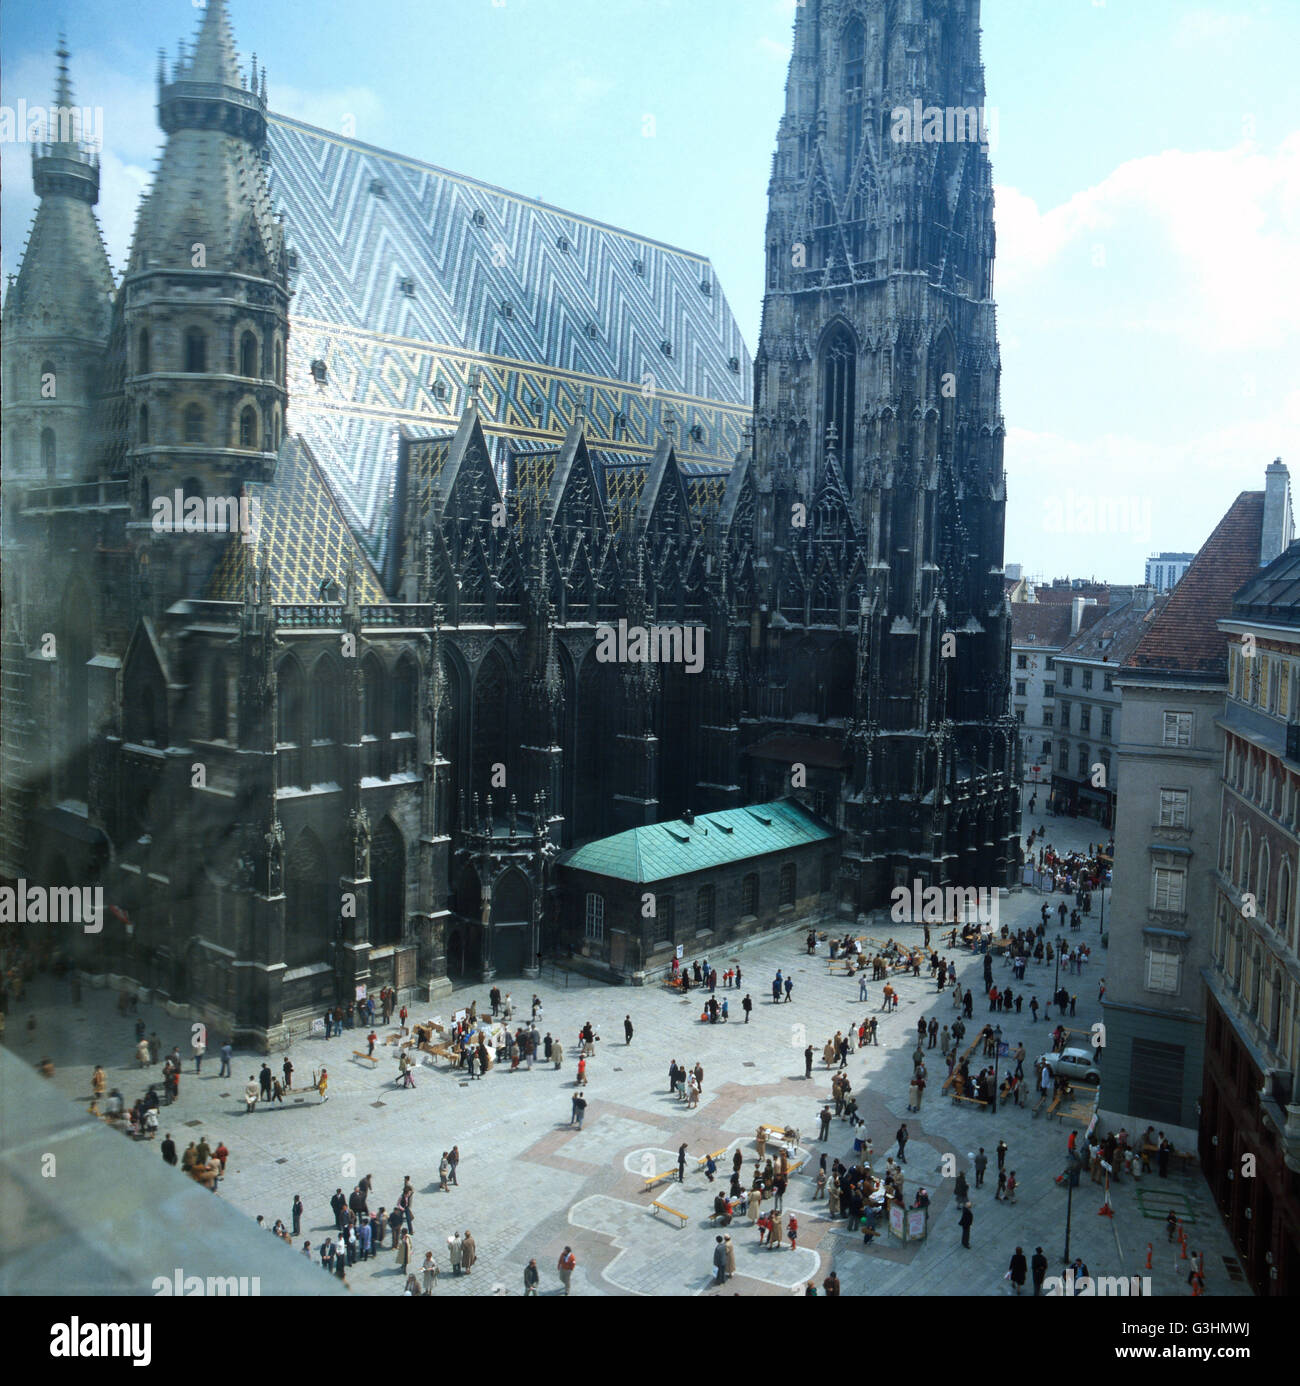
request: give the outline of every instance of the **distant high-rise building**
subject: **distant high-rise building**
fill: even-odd
[[[1146,560],[1145,583],[1160,593],[1168,592],[1179,582],[1195,556],[1191,553],[1162,552],[1151,556]]]

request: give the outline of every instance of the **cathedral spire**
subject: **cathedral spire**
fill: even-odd
[[[185,76],[190,81],[238,87],[243,85],[225,0],[208,0]]]

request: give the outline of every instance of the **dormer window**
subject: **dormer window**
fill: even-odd
[[[410,278],[402,278],[399,282],[399,288],[404,295],[408,297],[415,297],[415,281]]]
[[[324,384],[327,380],[327,367],[325,361],[321,359],[316,359],[311,362],[310,369],[313,379],[319,384]]]
[[[701,445],[704,441],[704,431],[702,425],[696,424],[689,429],[689,435],[693,442]]]
[[[502,302],[500,310],[502,316],[510,321],[514,318],[514,310],[511,302],[507,300]]]
[[[739,374],[741,369],[741,364],[738,357],[734,356],[729,358],[728,365],[730,371],[734,374]]]
[[[711,296],[712,290],[712,283],[708,278],[704,278],[700,284],[700,292],[706,296]]]
[[[594,322],[589,322],[586,326],[586,334],[591,340],[596,340],[599,335],[599,326]]]
[[[486,226],[486,215],[481,209],[473,211],[471,219],[474,225],[481,228]]]
[[[674,353],[673,344],[666,340],[661,343],[660,351],[667,357],[671,359]]]
[[[556,247],[562,253],[567,254],[571,247],[569,239],[566,236],[562,235],[556,239]]]
[[[296,271],[299,267],[299,253],[295,250],[289,250],[287,256],[287,266],[290,271]]]
[[[381,179],[375,178],[369,182],[369,191],[371,195],[383,199],[387,199],[387,191],[385,183]]]
[[[641,259],[637,258],[632,261],[632,269],[635,274],[644,278],[646,271],[645,262]]]
[[[446,399],[448,393],[446,383],[440,380],[434,382],[432,389],[433,394],[435,398],[441,401]]]

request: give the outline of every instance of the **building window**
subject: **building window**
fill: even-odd
[[[1063,772],[1068,772],[1069,766],[1069,744],[1063,741],[1060,746],[1058,758],[1058,768]]]
[[[1161,788],[1160,793],[1159,822],[1160,827],[1184,828],[1188,826],[1188,810],[1189,794],[1187,790],[1167,789]]]
[[[257,419],[255,409],[251,406],[246,406],[240,413],[240,448],[245,449],[254,449],[257,445]]]
[[[1107,672],[1104,677],[1103,691],[1109,692],[1113,691],[1113,675]]]
[[[1073,686],[1073,667],[1068,665],[1063,668],[1062,679],[1063,686],[1069,688]]]
[[[1291,889],[1291,872],[1289,864],[1284,861],[1279,868],[1277,903],[1274,921],[1275,930],[1289,943],[1290,935]]]
[[[1017,680],[1015,686],[1015,696],[1019,697],[1023,697],[1027,696],[1027,681],[1021,680]]]
[[[1101,734],[1107,738],[1111,738],[1113,734],[1113,710],[1109,709],[1102,709]]]
[[[1165,746],[1185,747],[1191,745],[1192,714],[1188,712],[1176,712],[1166,711],[1163,715],[1163,742]]]
[[[184,335],[184,370],[188,373],[205,373],[207,368],[206,355],[206,336],[203,331],[197,328],[188,328]]]
[[[143,375],[151,373],[151,365],[150,336],[147,329],[142,329],[138,335],[137,366],[137,373]]]
[[[696,904],[696,933],[712,930],[714,926],[715,908],[715,888],[711,885],[707,885],[700,888],[697,893]]]
[[[1160,951],[1149,949],[1147,953],[1146,968],[1146,987],[1148,991],[1177,996],[1180,988],[1180,957],[1177,953]]]
[[[742,883],[741,912],[742,916],[756,916],[758,912],[759,878],[756,873],[750,873],[744,877]]]
[[[1081,704],[1079,711],[1079,725],[1078,729],[1083,732],[1089,732],[1091,729],[1091,706],[1087,704]]]
[[[57,448],[54,430],[47,427],[41,431],[41,445],[42,465],[47,480],[53,480],[56,474],[57,466]]]
[[[821,370],[822,420],[822,436],[838,455],[846,486],[852,491],[854,468],[853,463],[854,425],[856,418],[856,378],[857,346],[847,329],[841,325],[834,329],[824,349]]]
[[[185,408],[183,415],[183,437],[186,444],[203,443],[205,434],[205,424],[203,410],[198,404],[192,403]]]
[[[1078,747],[1077,773],[1080,778],[1088,778],[1090,771],[1090,750],[1087,744],[1083,744]]]
[[[1181,913],[1184,909],[1185,891],[1185,872],[1180,869],[1158,867],[1153,869],[1153,890],[1152,907],[1157,910]]]
[[[256,336],[251,331],[247,331],[242,334],[240,342],[240,375],[247,378],[253,378],[260,374],[257,361],[258,347]]]
[[[1103,771],[1103,782],[1102,787],[1113,789],[1114,787],[1111,782],[1111,752],[1107,749],[1102,749],[1099,753],[1098,759]]]
[[[1016,719],[1018,724],[1024,725],[1026,720],[1025,708],[1016,708]]]
[[[1046,683],[1044,687],[1044,699],[1055,699],[1055,683]]]
[[[653,943],[658,944],[672,944],[675,939],[675,899],[671,896],[656,897],[656,910],[653,927]]]
[[[586,894],[584,934],[586,940],[590,942],[602,942],[604,938],[605,904],[603,896],[597,893],[590,892]]]
[[[795,905],[797,891],[796,866],[792,863],[786,863],[781,867],[779,900],[782,907]]]
[[[138,416],[138,444],[143,445],[150,443],[149,431],[150,421],[148,405],[141,404]]]
[[[1044,709],[1041,715],[1041,722],[1044,727],[1051,727],[1054,723],[1054,713],[1052,709]]]
[[[1062,719],[1061,725],[1063,729],[1069,729],[1071,724],[1071,704],[1063,700],[1059,706]]]
[[[1027,670],[1028,666],[1028,656],[1023,654],[1017,655],[1017,664],[1016,666],[1018,670]]]
[[[1093,671],[1089,669],[1082,670],[1082,686],[1085,691],[1090,691],[1093,686]]]
[[[1055,668],[1055,661],[1054,657],[1048,657],[1045,662],[1045,667],[1047,672],[1054,672]]]
[[[1052,751],[1052,742],[1045,738],[1042,743],[1041,755],[1043,760],[1050,763]]]

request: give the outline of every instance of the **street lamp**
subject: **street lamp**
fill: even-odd
[[[995,1074],[991,1098],[991,1112],[997,1114],[998,1080],[1002,1031],[1000,1025],[994,1027],[993,1031],[995,1055]]]
[[[1069,1260],[1072,1208],[1072,1194],[1080,1179],[1080,1170],[1078,1158],[1071,1153],[1070,1162],[1067,1174],[1067,1221],[1063,1262],[1068,1265]]]

